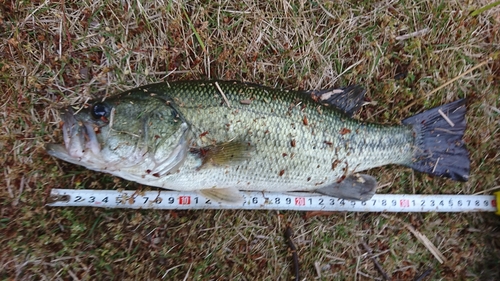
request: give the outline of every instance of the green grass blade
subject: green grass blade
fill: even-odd
[[[500,1],[497,1],[478,9],[471,13],[471,16],[476,16],[482,13],[483,12],[493,8],[499,5],[500,5]]]
[[[204,51],[206,50],[205,48],[205,44],[204,44],[202,39],[201,37],[194,26],[194,25],[191,20],[185,9],[183,9],[183,12],[185,16],[188,21],[189,26],[190,28],[193,32],[198,42]]]

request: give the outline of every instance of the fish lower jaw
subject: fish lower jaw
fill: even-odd
[[[97,171],[103,171],[112,170],[113,167],[107,163],[97,154],[93,153],[93,151],[89,149],[83,150],[80,148],[72,148],[68,151],[64,145],[58,144],[47,144],[45,147],[48,154],[54,157],[76,165],[81,165],[89,169]]]
[[[112,160],[108,158],[103,157],[101,152],[96,154],[92,149],[82,149],[77,147],[73,147],[68,151],[65,145],[57,144],[47,144],[45,148],[48,154],[54,157],[73,164],[83,166],[86,168],[94,171],[106,173],[143,184],[152,186],[163,187],[165,175],[158,172],[158,164],[146,161],[147,157],[130,157],[127,159],[123,159],[115,157]]]

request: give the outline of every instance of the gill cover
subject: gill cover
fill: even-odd
[[[113,105],[108,125],[101,128],[101,132],[98,136],[101,147],[101,156],[113,167],[131,174],[127,177],[122,174],[118,175],[128,178],[134,175],[140,175],[144,176],[151,175],[158,177],[178,168],[184,160],[188,150],[188,139],[189,129],[187,123],[183,121],[176,109],[169,102],[159,98],[145,97],[143,93],[131,94],[117,96],[106,102]]]

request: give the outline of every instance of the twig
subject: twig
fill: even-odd
[[[317,3],[326,15],[334,19],[335,19],[339,18],[335,16],[331,13],[319,2]]]
[[[224,100],[230,109],[230,107],[231,107],[229,102],[227,98],[222,90],[219,85],[218,82],[215,82],[215,85],[218,90],[222,96]]]
[[[191,263],[185,276],[183,280],[184,281],[188,280],[188,277],[193,264],[194,263]]]
[[[408,230],[413,233],[416,238],[421,241],[424,245],[435,257],[442,265],[446,260],[446,259],[442,254],[427,237],[418,231],[412,226],[406,223],[402,222]]]
[[[494,58],[490,57],[489,58],[461,74],[446,82],[437,88],[430,92],[424,95],[426,96],[423,97],[428,97],[445,87],[459,79],[473,71],[487,64],[493,60],[493,59]],[[408,110],[411,107],[417,102],[415,101],[414,101],[404,108],[404,110]]]
[[[321,279],[321,270],[322,272],[321,268],[320,263],[319,261],[315,261],[314,263],[314,267],[316,270],[317,275],[318,277],[316,278]]]
[[[433,175],[435,171],[439,162],[440,158],[441,157],[438,157],[432,171]]]
[[[491,110],[495,111],[495,112],[500,114],[500,109],[497,108],[492,106],[489,106]]]
[[[414,278],[414,281],[420,281],[424,280],[424,278],[428,276],[432,271],[432,268],[429,268],[420,275]]]
[[[291,228],[292,227],[288,226],[287,227],[284,234],[288,247],[291,249],[294,267],[295,276],[295,280],[298,281],[299,279],[299,264],[297,251],[295,246],[292,240],[293,233]]]
[[[391,279],[388,275],[383,269],[381,265],[379,264],[377,260],[373,255],[373,250],[364,242],[360,243],[363,247],[370,255],[369,257],[371,258],[376,268],[382,275],[385,281],[386,280],[391,280]]]
[[[401,36],[397,36],[395,39],[399,41],[405,40],[410,38],[422,36],[429,32],[431,30],[428,28],[424,28],[424,29],[407,34]]]
[[[439,114],[446,120],[451,127],[454,127],[455,125],[444,112],[440,109],[438,109]]]
[[[490,193],[488,192],[493,191],[497,189],[500,189],[500,185],[498,186],[496,186],[489,189],[477,192],[472,195],[478,195],[486,193]]]
[[[473,71],[489,63],[489,62],[493,59],[489,58],[475,66],[461,74],[448,81],[442,85],[432,91],[425,95],[427,97],[442,89],[443,88],[459,79]]]
[[[335,81],[339,79],[340,77],[351,69],[356,66],[362,62],[363,62],[363,60],[359,60],[359,61],[353,64],[348,67],[341,73],[335,78]]]
[[[166,270],[165,274],[163,275],[161,279],[165,279],[165,278],[168,274],[169,272],[177,268],[186,265],[184,264],[180,264],[175,266],[174,266]]]

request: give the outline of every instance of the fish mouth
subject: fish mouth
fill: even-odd
[[[62,130],[63,134],[64,145],[58,144],[47,144],[46,149],[49,155],[53,156],[72,163],[75,163],[87,160],[91,157],[99,156],[101,149],[96,133],[94,129],[94,124],[88,120],[81,120],[75,113],[73,109],[69,107],[60,112],[60,116],[63,122]]]

